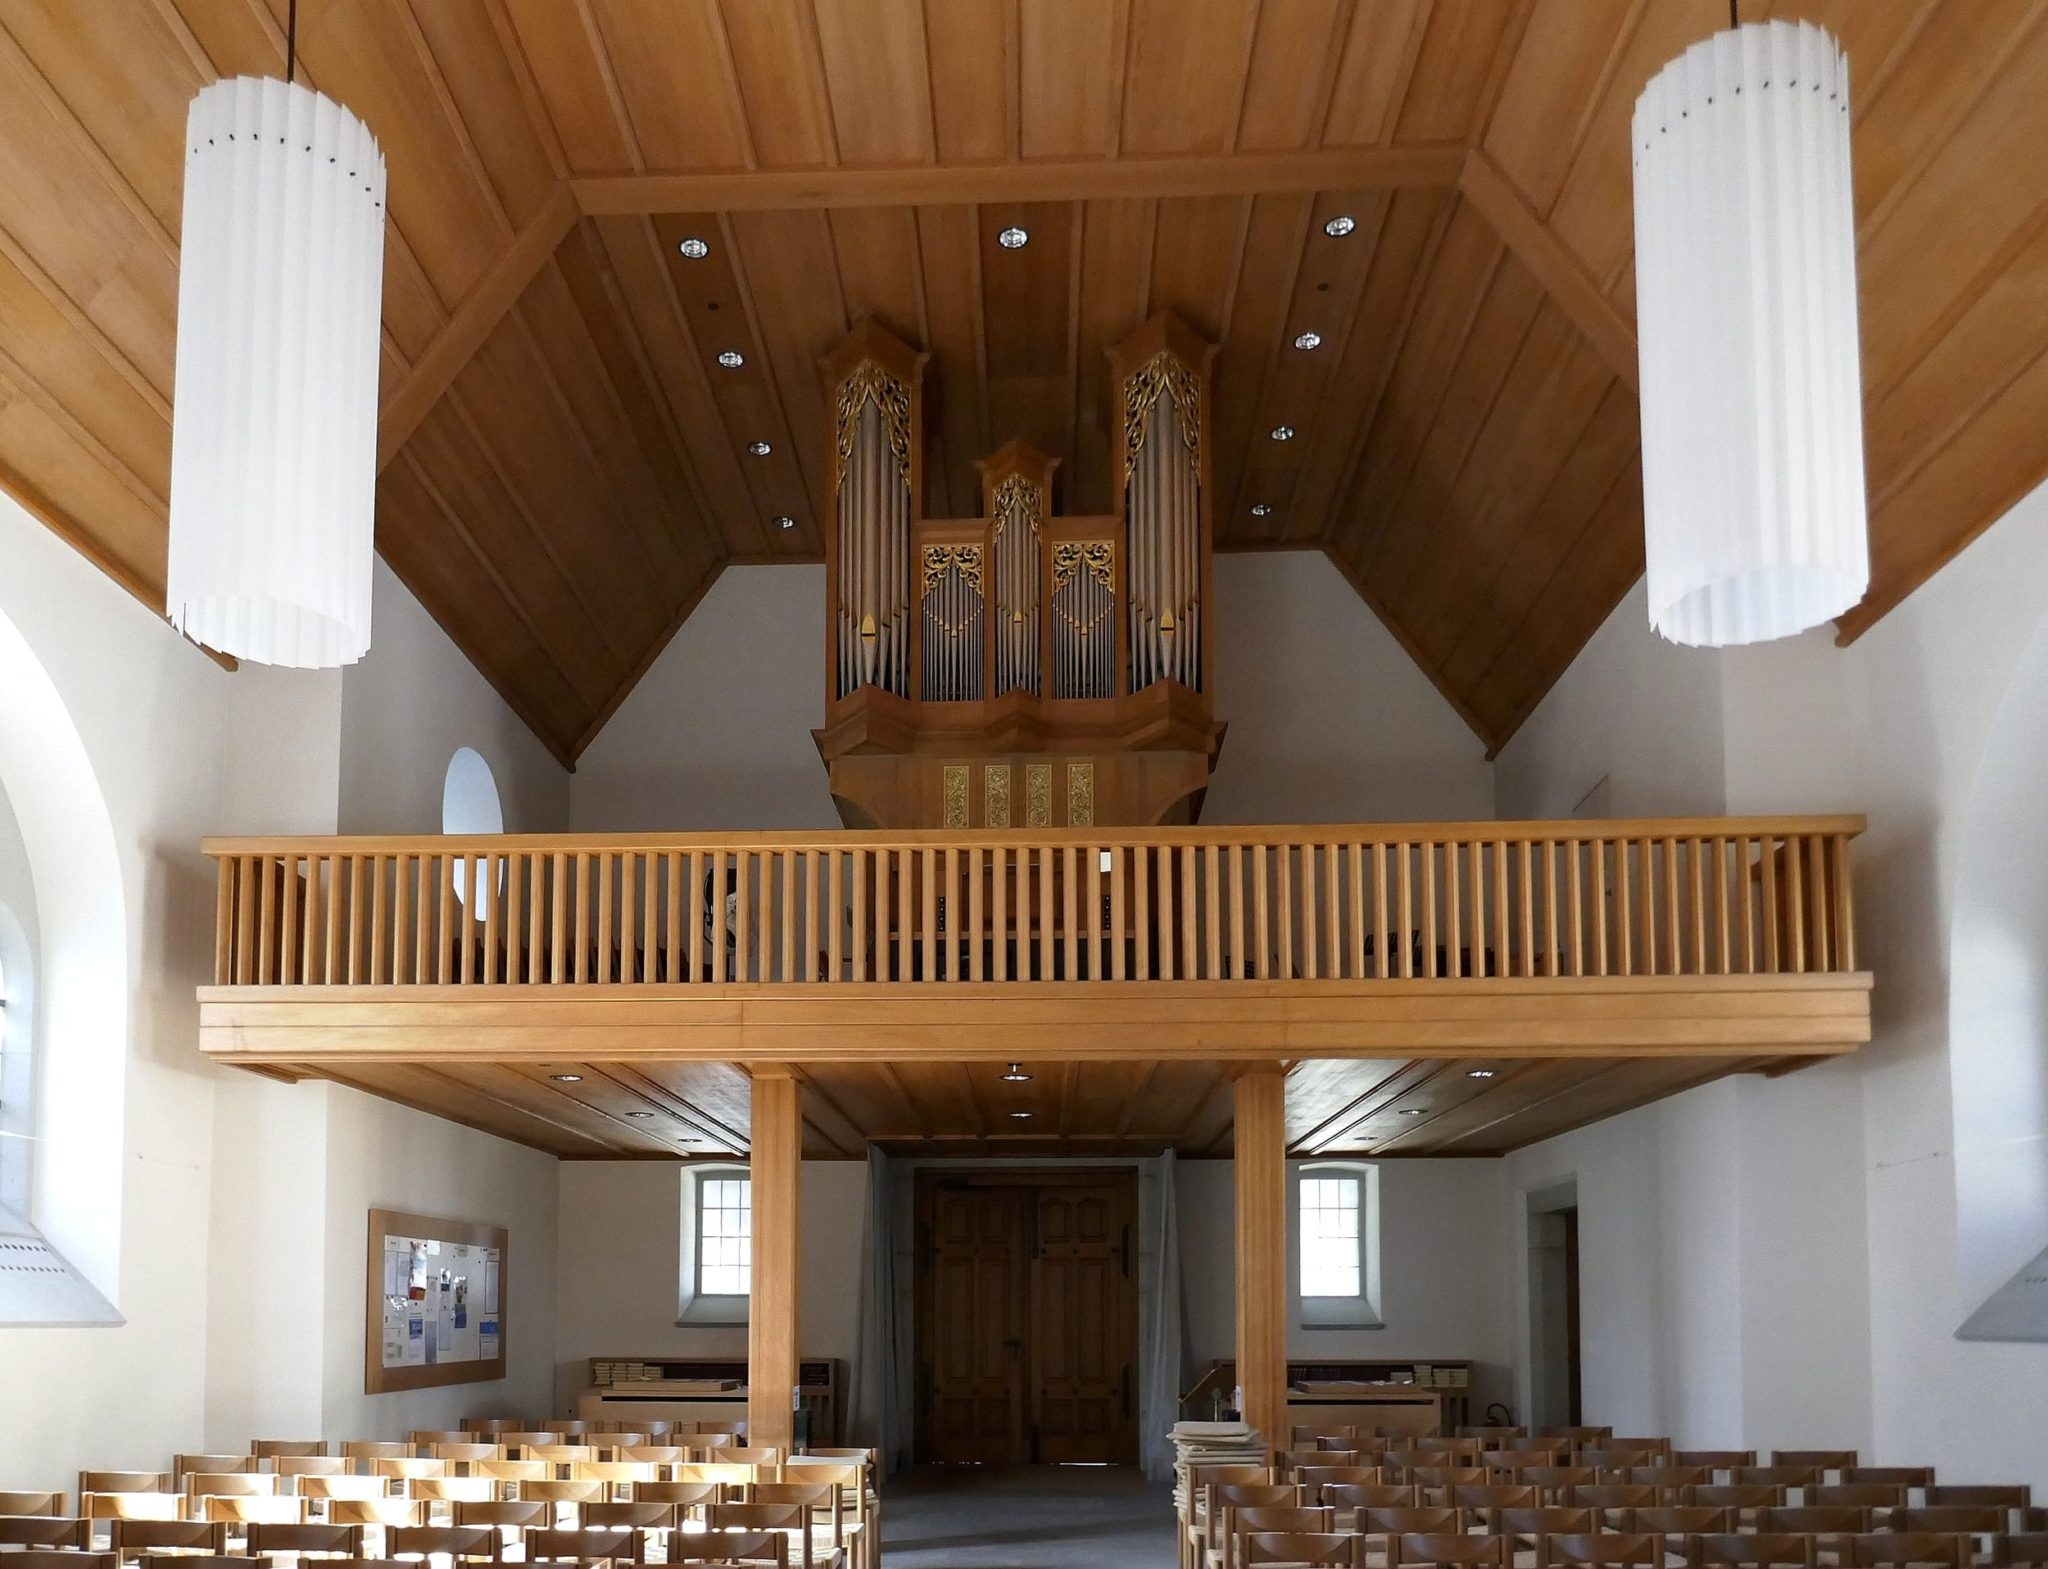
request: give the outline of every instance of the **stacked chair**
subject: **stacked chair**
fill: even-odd
[[[1467,1428],[1450,1437],[1383,1434],[1368,1428],[1295,1427],[1273,1465],[1197,1465],[1187,1470],[1179,1522],[1181,1569],[1247,1569],[1270,1564],[1385,1569],[1441,1564],[1449,1569],[1970,1569],[2048,1569],[2048,1510],[2035,1508],[2024,1485],[1943,1486],[1929,1467],[1863,1467],[1854,1451],[1684,1451],[1663,1438],[1616,1436],[1609,1428]]]
[[[879,1470],[872,1450],[828,1449],[796,1454],[747,1444],[737,1432],[505,1419],[475,1419],[456,1431],[414,1431],[403,1441],[256,1440],[245,1454],[179,1454],[162,1472],[85,1471],[74,1498],[62,1492],[0,1491],[0,1569],[339,1569],[468,1569],[505,1564],[779,1566],[783,1569],[878,1569]]]

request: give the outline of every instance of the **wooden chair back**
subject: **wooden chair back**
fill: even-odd
[[[509,1483],[550,1480],[555,1479],[555,1467],[544,1462],[531,1460],[493,1459],[471,1463],[471,1474]]]
[[[177,1553],[155,1554],[144,1553],[137,1559],[139,1569],[249,1569],[251,1561],[244,1556],[223,1554],[219,1555]]]
[[[1738,1532],[1700,1534],[1692,1539],[1688,1555],[1691,1569],[1772,1569],[1776,1566],[1789,1566],[1793,1569],[1814,1569],[1818,1546],[1812,1536]]]
[[[192,1473],[229,1474],[270,1471],[271,1467],[264,1461],[253,1455],[219,1454],[178,1454],[173,1456],[173,1481],[181,1487],[185,1478]]]
[[[1398,1508],[1419,1507],[1421,1503],[1420,1490],[1412,1485],[1380,1483],[1323,1482],[1303,1489],[1310,1502],[1346,1509]]]
[[[392,1496],[388,1480],[379,1476],[352,1474],[335,1475],[309,1475],[296,1478],[298,1496],[305,1499],[336,1501],[344,1500],[357,1501],[384,1499]]]
[[[467,1428],[452,1430],[412,1430],[408,1435],[408,1440],[415,1450],[429,1449],[441,1444],[457,1444],[474,1441],[472,1433]]]
[[[1332,1485],[1369,1486],[1376,1485],[1397,1485],[1416,1495],[1419,1503],[1419,1491],[1412,1482],[1388,1483],[1388,1473],[1377,1467],[1361,1466],[1317,1466],[1300,1467],[1292,1473],[1291,1480],[1312,1491]]]
[[[1914,1488],[1926,1488],[1935,1485],[1935,1467],[1857,1466],[1841,1474],[1841,1481],[1847,1483],[1878,1483]]]
[[[1536,1538],[1554,1534],[1575,1536],[1590,1534],[1598,1530],[1596,1511],[1553,1504],[1534,1508],[1510,1508],[1493,1511],[1487,1523],[1490,1533],[1518,1538]]]
[[[1720,1473],[1757,1465],[1757,1453],[1753,1450],[1675,1450],[1669,1457],[1670,1464],[1706,1468]]]
[[[277,1494],[239,1497],[207,1495],[196,1500],[200,1507],[197,1512],[204,1520],[243,1526],[264,1522],[277,1524],[296,1523],[306,1519],[306,1501],[296,1495]]]
[[[723,1493],[722,1484],[706,1482],[663,1481],[637,1484],[634,1502],[662,1504],[676,1509],[680,1514],[717,1500]]]
[[[368,1474],[388,1479],[403,1480],[444,1477],[451,1474],[449,1462],[432,1457],[411,1456],[407,1457],[379,1457],[368,1461]]]
[[[526,1542],[527,1561],[559,1560],[620,1559],[637,1564],[645,1561],[646,1539],[640,1531],[618,1531],[606,1528],[572,1527],[552,1527],[528,1531]]]
[[[260,1459],[302,1459],[328,1456],[328,1449],[325,1440],[296,1440],[256,1439],[251,1442],[250,1455]]]
[[[0,1490],[0,1516],[16,1517],[37,1516],[65,1516],[66,1495],[63,1491],[30,1491]]]
[[[282,1523],[258,1522],[251,1524],[247,1535],[247,1549],[251,1557],[261,1559],[277,1554],[358,1557],[362,1554],[364,1530],[362,1526],[319,1522]]]
[[[408,1480],[402,1485],[405,1495],[427,1503],[486,1502],[496,1499],[499,1484],[493,1479],[480,1476],[430,1476]]]
[[[501,1534],[546,1526],[551,1518],[552,1504],[539,1500],[493,1500],[485,1502],[458,1500],[452,1505],[452,1524],[465,1527],[488,1527],[499,1530]]]
[[[1627,1529],[1636,1532],[1683,1538],[1704,1534],[1731,1534],[1736,1530],[1734,1511],[1709,1506],[1660,1504],[1631,1511]]]
[[[1758,1512],[1757,1530],[1766,1534],[1851,1535],[1868,1532],[1873,1524],[1870,1509],[1853,1505],[1809,1505],[1769,1507]]]
[[[87,1519],[38,1514],[0,1517],[0,1548],[68,1548],[84,1550],[91,1546],[93,1523]]]
[[[583,1505],[581,1510],[583,1527],[619,1530],[671,1530],[678,1525],[678,1509],[675,1504],[655,1501],[598,1501]],[[836,1499],[836,1489],[819,1489],[832,1494]]]
[[[1856,1468],[1860,1460],[1856,1450],[1772,1450],[1770,1463],[1775,1466],[1807,1467],[1823,1471],[1843,1472]]]
[[[1804,1491],[1802,1496],[1809,1504],[1826,1507],[1847,1506],[1869,1509],[1906,1507],[1908,1488],[1902,1485],[1881,1483],[1836,1483],[1821,1485]]]
[[[1401,1507],[1369,1507],[1355,1510],[1352,1529],[1361,1534],[1379,1536],[1456,1534],[1464,1530],[1463,1514],[1455,1508],[1405,1506]]]
[[[732,1487],[744,1486],[757,1481],[776,1479],[776,1467],[730,1462],[690,1462],[672,1468],[674,1481],[713,1482]]]
[[[80,1514],[88,1519],[177,1520],[185,1516],[187,1504],[184,1494],[170,1490],[170,1476],[135,1473],[83,1473],[80,1494]],[[105,1489],[88,1485],[95,1480],[123,1481],[144,1475],[164,1485],[152,1490],[128,1487]]]
[[[326,1513],[327,1523],[354,1525],[377,1525],[387,1529],[411,1527],[421,1524],[424,1505],[411,1499],[386,1495],[373,1498],[335,1498],[328,1503]]]
[[[687,1462],[690,1458],[690,1452],[685,1446],[662,1443],[651,1443],[631,1446],[622,1446],[615,1451],[615,1459],[623,1461],[665,1466]]]
[[[1667,1491],[1696,1486],[1714,1485],[1717,1475],[1729,1474],[1706,1466],[1668,1464],[1637,1466],[1602,1474],[1601,1481],[1653,1486]]]
[[[787,1569],[791,1562],[792,1541],[786,1534],[771,1532],[716,1534],[687,1534],[679,1532],[670,1537],[668,1562],[702,1565],[743,1566],[753,1569],[765,1564]]]
[[[117,1569],[118,1561],[112,1552],[84,1551],[65,1548],[26,1548],[6,1553],[7,1569]]]
[[[582,1504],[601,1500],[604,1494],[604,1483],[585,1480],[541,1479],[520,1481],[516,1485],[518,1498],[525,1500],[538,1500],[553,1503]]]
[[[1924,1503],[1929,1506],[1990,1506],[2009,1509],[2024,1509],[2031,1506],[2031,1488],[2024,1484],[1995,1485],[1975,1484],[1948,1484],[1927,1487],[1924,1491]]]
[[[1530,1428],[1525,1425],[1480,1425],[1476,1426],[1461,1426],[1456,1429],[1458,1437],[1478,1440],[1485,1446],[1492,1447],[1500,1444],[1504,1441],[1524,1439],[1530,1436]]]
[[[365,1464],[376,1459],[401,1458],[410,1457],[413,1453],[412,1446],[401,1442],[385,1441],[352,1440],[342,1442],[340,1449],[341,1455],[350,1461]]]
[[[1345,1533],[1283,1533],[1250,1533],[1235,1539],[1236,1562],[1241,1565],[1280,1564],[1354,1569],[1364,1563],[1362,1539]]]
[[[505,1458],[502,1446],[492,1442],[458,1441],[436,1443],[428,1446],[430,1457],[441,1461],[466,1465],[481,1461]]]
[[[1611,1426],[1564,1425],[1537,1428],[1535,1436],[1541,1438],[1562,1439],[1576,1446],[1592,1445],[1603,1442],[1614,1436]]]
[[[549,1442],[545,1443],[532,1443],[521,1446],[521,1457],[559,1465],[580,1462],[596,1461],[597,1457],[595,1446],[582,1443]]]
[[[1591,1467],[1568,1465],[1531,1467],[1518,1472],[1518,1479],[1526,1484],[1536,1486],[1548,1501],[1559,1502],[1570,1488],[1593,1484],[1599,1481],[1598,1473]]]
[[[227,1473],[187,1472],[184,1477],[184,1491],[189,1499],[196,1500],[209,1497],[239,1498],[273,1497],[292,1492],[291,1479],[272,1473]]]
[[[388,1557],[400,1558],[445,1556],[456,1561],[497,1561],[501,1556],[502,1537],[498,1530],[489,1526],[443,1526],[415,1525],[391,1528],[387,1531],[384,1551]]]
[[[1536,1561],[1539,1569],[1552,1565],[1593,1566],[1662,1565],[1664,1546],[1661,1538],[1645,1534],[1596,1532],[1591,1534],[1572,1533],[1540,1536],[1536,1544]]]
[[[1823,1480],[1821,1467],[1776,1464],[1767,1466],[1738,1467],[1731,1475],[1735,1485],[1768,1485],[1782,1488],[1804,1488],[1820,1485]]]
[[[111,1524],[109,1546],[119,1560],[124,1563],[144,1553],[169,1549],[225,1555],[228,1547],[226,1527],[223,1523],[193,1520],[137,1519],[117,1518]]]
[[[272,1462],[279,1476],[292,1478],[341,1475],[350,1473],[352,1463],[346,1456],[276,1456]]]
[[[1997,1505],[1944,1504],[1893,1509],[1884,1524],[1895,1532],[1974,1535],[1991,1535],[2006,1532],[2011,1524],[2009,1507]]]
[[[1967,1569],[1973,1559],[1970,1537],[1918,1531],[1881,1531],[1847,1538],[1842,1545],[1842,1563],[1861,1569],[1874,1569],[1878,1566],[1926,1565],[1946,1569]]]
[[[1769,1483],[1736,1483],[1694,1487],[1687,1490],[1683,1501],[1692,1504],[1727,1508],[1742,1512],[1782,1506],[1786,1503],[1785,1489]]]
[[[1472,1566],[1476,1569],[1513,1569],[1512,1543],[1505,1538],[1485,1535],[1455,1534],[1410,1535],[1391,1538],[1386,1558],[1390,1569],[1418,1564]]]
[[[2048,1531],[2030,1531],[2005,1534],[1993,1540],[1991,1562],[2000,1569],[2048,1569]]]

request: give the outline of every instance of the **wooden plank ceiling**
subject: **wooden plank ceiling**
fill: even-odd
[[[1231,1151],[1230,1067],[1210,1062],[1026,1062],[1029,1082],[1007,1083],[993,1064],[809,1064],[802,1071],[807,1158],[862,1159],[870,1142],[902,1155],[1150,1155],[1171,1147],[1189,1156],[1221,1156]],[[1769,1066],[1769,1061],[1720,1058],[1580,1059],[1314,1060],[1295,1063],[1288,1077],[1287,1128],[1292,1155],[1494,1156],[1730,1073]],[[570,1159],[730,1157],[748,1153],[749,1082],[743,1069],[729,1064],[565,1062],[544,1064],[354,1064],[305,1070]]]
[[[1642,81],[1681,47],[1725,21],[1723,0],[371,0],[367,0],[304,6],[300,74],[368,119],[391,167],[378,544],[393,567],[558,757],[573,760],[727,562],[817,559],[824,454],[818,356],[853,320],[873,314],[935,354],[933,510],[969,510],[974,456],[1019,433],[1063,455],[1069,505],[1107,506],[1100,348],[1161,305],[1219,337],[1219,508],[1225,545],[1323,547],[1490,746],[1512,734],[1641,570],[1626,119]],[[1852,54],[1874,578],[1842,634],[1863,631],[2048,472],[2048,23],[2040,0],[1751,0],[1743,14],[1805,16],[1835,29]],[[162,600],[183,114],[193,92],[219,74],[280,71],[285,0],[13,0],[0,10],[0,483],[153,607]],[[1033,234],[1024,251],[997,251],[992,232],[1014,221]],[[677,256],[686,234],[711,242],[701,263]]]

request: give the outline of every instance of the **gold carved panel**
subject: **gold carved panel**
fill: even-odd
[[[1026,826],[1037,827],[1052,826],[1052,765],[1048,763],[1026,764]]]
[[[1094,827],[1094,772],[1092,762],[1069,763],[1067,770],[1067,820],[1070,827]]]
[[[945,765],[942,775],[942,827],[964,829],[970,826],[968,794],[969,784],[969,768],[965,765]]]
[[[985,826],[992,828],[1006,828],[1011,825],[1010,806],[1010,767],[1006,765],[995,765],[985,768]]]

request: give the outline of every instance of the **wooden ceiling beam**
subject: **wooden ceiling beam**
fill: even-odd
[[[1042,160],[996,164],[853,166],[818,170],[592,175],[570,180],[579,209],[589,216],[687,211],[737,211],[1084,200],[1126,197],[1156,198],[1249,195],[1271,192],[1457,185],[1469,151],[1462,141],[1277,153]]]
[[[378,468],[381,474],[572,230],[578,218],[577,205],[565,183],[534,214],[456,308],[448,322],[383,403],[379,413]]]
[[[1603,359],[1632,391],[1638,389],[1638,350],[1634,325],[1609,298],[1600,285],[1554,233],[1485,150],[1475,146],[1464,159],[1458,181],[1459,192],[1476,207],[1510,251],[1534,274],[1553,301],[1572,319]]]

